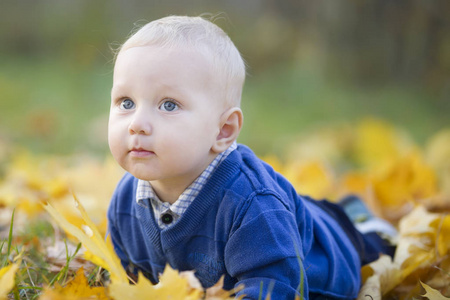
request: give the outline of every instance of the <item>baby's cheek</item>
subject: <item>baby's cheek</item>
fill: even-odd
[[[115,159],[121,166],[123,162],[122,162],[124,154],[123,144],[125,144],[125,140],[120,141],[122,140],[114,134],[110,134],[108,140],[110,151],[114,159]]]

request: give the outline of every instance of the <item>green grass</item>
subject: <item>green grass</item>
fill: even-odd
[[[57,284],[64,286],[67,282],[73,278],[74,271],[68,267],[77,254],[81,247],[80,242],[73,254],[68,252],[68,242],[64,240],[66,249],[65,264],[57,271],[49,271],[51,264],[46,256],[47,248],[56,242],[56,238],[54,228],[47,219],[37,218],[33,218],[25,224],[27,225],[19,230],[14,230],[14,223],[15,213],[13,210],[9,230],[8,239],[0,241],[1,267],[5,267],[14,262],[13,258],[20,257],[16,262],[20,262],[20,266],[15,276],[15,285],[10,294],[16,299],[37,299],[42,293],[45,287],[53,287]],[[91,282],[98,272],[98,268],[95,268],[88,276],[92,285],[100,284],[97,282]],[[5,245],[7,249],[3,251]]]

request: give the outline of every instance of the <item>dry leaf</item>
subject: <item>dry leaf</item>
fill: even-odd
[[[380,275],[376,275],[374,276],[369,277],[360,290],[357,300],[381,300],[382,298],[381,294],[380,279]]]
[[[411,144],[408,138],[388,123],[381,120],[370,118],[368,118],[359,123],[356,130],[354,145],[354,153],[358,162],[364,166],[371,168],[387,161],[394,160],[401,156],[406,151],[411,148]]]
[[[443,129],[431,137],[428,142],[425,150],[426,155],[425,156],[428,163],[435,169],[437,173],[440,186],[440,192],[450,198],[450,129]]]
[[[435,173],[423,160],[420,154],[417,151],[396,160],[387,163],[373,174],[373,188],[380,205],[383,209],[384,215],[389,219],[396,219],[402,217],[410,208],[408,207],[412,201],[422,200],[437,194],[437,182]]]
[[[14,286],[15,282],[15,275],[16,273],[19,268],[19,263],[14,263],[0,269],[0,300],[7,299],[8,294]]]
[[[94,223],[90,219],[83,207],[79,202],[75,196],[74,198],[76,207],[80,212],[86,224],[85,226],[89,227],[92,232],[87,233],[69,222],[48,203],[44,204],[45,208],[53,218],[64,230],[77,238],[90,253],[89,258],[95,260],[93,262],[109,271],[111,276],[111,280],[118,282],[124,282],[128,283],[128,279],[126,273],[121,264],[119,259],[113,250],[112,246],[108,246],[98,231]]]
[[[308,161],[303,162],[299,161],[293,162],[287,165],[284,169],[283,174],[292,184],[295,188],[303,194],[308,195],[316,199],[330,198],[331,195],[334,188],[335,180],[334,176],[330,169],[324,164],[316,160]]]
[[[131,299],[135,300],[158,299],[189,300],[196,300],[201,299],[203,292],[190,286],[188,280],[180,276],[177,271],[173,270],[168,264],[160,278],[160,282],[156,285],[152,285],[150,281],[140,274],[136,285],[132,285],[122,282],[112,282],[108,288],[110,297],[116,300],[126,300]]]
[[[103,287],[90,287],[87,280],[85,276],[83,266],[76,272],[74,279],[70,281],[67,285],[63,287],[56,283],[54,289],[46,289],[39,299],[42,300],[64,300],[68,299],[72,300],[93,299],[104,300],[108,299],[106,293],[106,289]]]
[[[279,158],[277,156],[273,155],[268,155],[261,157],[261,159],[268,164],[277,172],[283,173],[283,165]]]
[[[426,297],[431,300],[449,300],[450,298],[444,297],[440,292],[421,282],[421,284],[426,291],[426,293],[422,296],[425,297]]]
[[[442,235],[438,232],[446,233],[449,230],[450,222],[440,214],[435,214],[427,212],[422,206],[417,206],[413,211],[401,220],[399,228],[399,239],[396,252],[393,260],[388,256],[383,255],[376,261],[362,268],[363,279],[365,283],[362,290],[373,289],[379,284],[380,295],[384,295],[400,285],[408,276],[424,267],[428,267],[437,259],[437,255],[443,255],[448,253],[448,239],[447,234]],[[439,245],[440,242],[445,245]]]
[[[242,285],[240,285],[234,289],[229,291],[223,289],[224,276],[222,276],[218,282],[213,286],[207,289],[206,291],[205,300],[213,300],[238,299],[242,299],[246,295],[242,295],[238,297],[233,297],[233,295],[237,293],[243,289],[245,287]]]

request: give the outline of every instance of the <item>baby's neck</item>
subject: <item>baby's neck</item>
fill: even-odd
[[[172,187],[162,186],[157,182],[151,182],[152,188],[158,197],[162,202],[167,202],[171,204],[175,203],[187,187],[183,188],[178,187],[174,186]]]
[[[188,177],[183,176],[169,179],[150,181],[153,190],[161,201],[170,203],[171,204],[175,203],[183,192],[198,178],[206,168],[214,159],[218,154],[214,153],[209,158],[205,163],[205,165],[198,169],[197,172]]]

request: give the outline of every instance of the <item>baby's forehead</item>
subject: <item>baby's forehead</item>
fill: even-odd
[[[129,47],[121,51],[117,57],[115,69],[119,66],[133,63],[139,66],[150,68],[166,64],[168,66],[168,70],[175,68],[183,68],[182,72],[188,69],[194,72],[206,72],[211,79],[220,77],[220,72],[216,65],[216,60],[205,50],[195,47],[187,47],[175,46],[171,47],[155,45],[145,45],[143,46]]]
[[[141,78],[148,78],[149,81],[158,78],[160,83],[167,83],[167,86],[184,85],[183,82],[189,82],[196,79],[195,86],[200,89],[210,90],[214,90],[218,93],[224,93],[223,89],[226,85],[220,72],[217,72],[214,66],[214,60],[209,56],[201,52],[194,48],[170,47],[151,46],[142,46],[130,47],[121,51],[117,58],[114,70],[114,85],[120,87],[122,82],[128,83],[131,78],[139,74]]]

